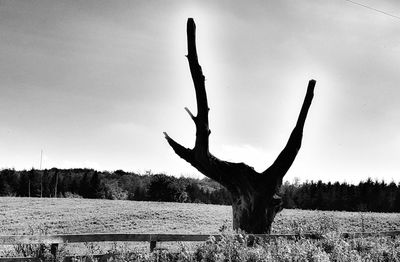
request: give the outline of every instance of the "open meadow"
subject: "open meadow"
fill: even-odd
[[[30,234],[47,233],[47,234],[78,233],[204,233],[218,233],[220,228],[224,226],[231,228],[232,211],[230,206],[183,203],[126,201],[112,200],[52,198],[28,198],[0,197],[0,235]],[[336,230],[345,231],[383,231],[400,229],[400,213],[370,213],[296,210],[284,210],[276,217],[273,227],[273,233],[290,233],[301,230],[324,230],[320,227],[331,227]]]

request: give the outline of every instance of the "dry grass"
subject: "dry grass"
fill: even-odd
[[[28,198],[1,197],[0,202],[0,235],[21,234],[32,234],[37,229],[45,229],[47,234],[76,233],[112,233],[116,232],[131,233],[218,233],[221,226],[225,224],[230,228],[232,212],[230,206],[221,206],[217,205],[146,202],[107,200]],[[331,212],[296,210],[284,210],[276,218],[272,229],[276,233],[287,233],[301,227],[302,223],[329,218],[342,231],[379,231],[400,229],[400,214],[374,213],[340,212]]]

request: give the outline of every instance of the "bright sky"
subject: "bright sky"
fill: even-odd
[[[0,168],[30,169],[40,167],[40,150],[44,150],[43,168],[87,167],[102,170],[113,170],[165,172],[169,175],[203,177],[197,171],[174,153],[164,139],[163,131],[187,147],[193,147],[195,139],[195,127],[183,107],[196,111],[195,95],[186,58],[186,19],[192,16],[196,21],[199,60],[205,75],[210,109],[210,151],[221,159],[247,163],[259,171],[266,169],[282,150],[297,119],[309,79],[314,78],[317,82],[314,99],[306,122],[302,147],[297,158],[285,178],[291,182],[296,176],[302,180],[344,181],[356,183],[369,177],[399,182],[400,130],[400,72],[400,19],[342,0],[316,1],[312,0],[222,1],[137,1],[125,0],[45,1],[1,0],[0,8]],[[397,0],[358,0],[364,4],[399,17],[400,4]]]

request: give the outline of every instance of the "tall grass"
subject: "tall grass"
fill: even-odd
[[[237,237],[224,225],[220,227],[221,239],[210,238],[205,242],[193,248],[181,243],[176,251],[161,249],[150,252],[131,248],[123,244],[113,244],[110,249],[105,250],[92,243],[86,243],[83,256],[77,257],[74,261],[131,261],[154,262],[228,262],[245,261],[252,262],[275,261],[352,261],[400,261],[400,237],[371,237],[348,239],[341,237],[341,225],[335,220],[329,217],[322,216],[312,221],[304,221],[300,220],[292,223],[292,232],[300,236],[294,240],[280,238],[265,240],[257,239],[253,241],[245,234],[241,234]],[[24,247],[25,249],[15,249],[16,255],[38,257],[43,261],[54,261],[54,257],[49,254],[49,247],[42,245]],[[301,236],[305,232],[319,234],[322,239],[307,239]],[[57,254],[59,262],[68,254],[64,253]],[[100,253],[107,255],[99,259],[95,254]]]
[[[158,250],[153,252],[137,251],[116,247],[106,251],[104,257],[100,258],[89,252],[86,254],[76,257],[73,261],[132,261],[155,262],[228,262],[245,261],[252,262],[275,261],[341,261],[345,262],[362,261],[400,261],[400,238],[372,238],[342,239],[336,234],[328,234],[325,239],[320,240],[302,239],[295,240],[279,239],[255,243],[251,246],[248,246],[245,235],[242,240],[226,235],[220,240],[216,240],[212,238],[197,247],[192,251],[182,244],[178,251]],[[44,261],[56,261],[48,251],[44,251],[43,255],[37,257]],[[64,257],[59,254],[57,261],[63,261]]]

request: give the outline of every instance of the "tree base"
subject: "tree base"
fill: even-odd
[[[270,234],[272,224],[276,215],[282,210],[282,201],[280,197],[275,194],[271,196],[250,194],[251,195],[232,196],[233,200],[232,206],[233,216],[233,226],[234,230],[242,230],[247,233],[252,234]]]

